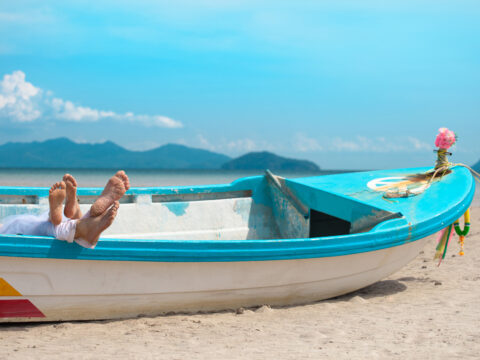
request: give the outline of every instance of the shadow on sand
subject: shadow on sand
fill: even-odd
[[[343,295],[330,299],[324,301],[324,302],[335,301],[347,301],[356,296],[359,296],[365,299],[370,299],[378,297],[383,297],[396,294],[397,293],[405,291],[407,288],[407,286],[398,280],[387,280],[379,281],[373,284],[361,289],[354,292]]]

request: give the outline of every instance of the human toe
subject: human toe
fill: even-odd
[[[72,175],[67,173],[63,176],[63,180],[67,183],[71,183],[69,184],[75,187],[77,186],[77,184],[76,180]]]
[[[121,179],[124,185],[126,191],[127,190],[128,190],[130,186],[129,178],[123,170],[119,170],[115,175],[117,178]]]

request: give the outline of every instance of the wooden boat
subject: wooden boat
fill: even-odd
[[[110,319],[180,312],[212,311],[269,304],[273,306],[301,304],[345,294],[374,283],[399,269],[415,257],[423,247],[427,237],[451,224],[467,210],[474,196],[474,180],[466,168],[455,167],[448,173],[429,182],[426,168],[351,173],[291,179],[284,179],[271,174],[240,179],[230,184],[188,187],[131,188],[124,197],[117,218],[93,250],[47,237],[0,235],[0,322]],[[0,187],[0,220],[9,215],[23,213],[40,213],[48,209],[48,188]],[[78,191],[83,210],[87,209],[102,189],[82,188]]]

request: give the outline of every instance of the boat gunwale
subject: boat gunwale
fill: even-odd
[[[475,183],[470,177],[470,189],[459,202],[444,211],[433,216],[424,221],[413,226],[407,223],[402,226],[362,233],[314,238],[276,239],[241,240],[154,240],[102,238],[95,249],[89,249],[57,240],[52,237],[13,235],[0,235],[0,256],[16,257],[88,260],[135,261],[186,262],[263,261],[329,257],[347,255],[385,249],[422,239],[444,228],[459,218],[468,208],[473,199],[475,191]],[[153,194],[146,189],[168,190],[178,194],[173,188],[190,193],[201,190],[211,192],[213,187],[217,192],[219,189],[238,190],[263,176],[256,176],[240,179],[230,184],[174,187],[170,188],[134,188],[130,190],[145,189],[145,193]],[[44,188],[26,188],[33,191]],[[9,187],[0,187],[0,195],[2,190]]]

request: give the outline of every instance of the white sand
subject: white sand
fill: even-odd
[[[100,359],[315,359],[323,358],[342,359],[451,359],[480,358],[480,207],[472,208],[472,230],[466,241],[465,256],[459,257],[457,241],[452,241],[446,258],[439,268],[433,260],[435,242],[427,245],[423,253],[401,271],[378,283],[349,295],[304,306],[272,309],[268,307],[246,311],[242,314],[220,313],[187,316],[183,315],[115,321],[109,321],[20,325],[0,325],[0,359],[69,359],[73,358]]]

